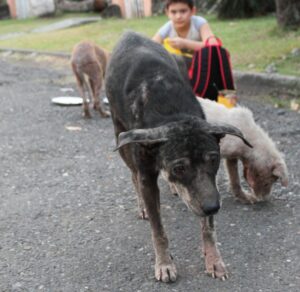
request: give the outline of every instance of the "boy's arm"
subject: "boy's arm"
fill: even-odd
[[[197,41],[179,37],[171,38],[169,41],[171,46],[178,49],[198,50],[204,47],[206,39],[214,35],[207,22],[201,26],[199,33],[201,37],[202,41]],[[216,44],[216,39],[212,39],[209,44]]]
[[[162,44],[163,42],[163,40],[159,33],[156,33],[152,38],[152,40],[158,43]]]
[[[204,48],[204,43],[201,41],[196,41],[183,38],[179,37],[174,37],[176,38],[170,38],[169,41],[170,45],[175,48],[178,49],[182,49],[197,50],[202,48],[203,46]]]
[[[214,35],[208,23],[203,24],[200,28],[200,34],[201,38],[203,41],[203,47],[205,42],[209,37],[215,36]],[[213,44],[217,44],[217,42],[213,37],[210,42],[210,44],[215,45]]]

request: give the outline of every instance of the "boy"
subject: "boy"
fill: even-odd
[[[185,56],[184,60],[188,68],[190,68],[192,60],[191,58],[195,50],[198,50],[204,47],[207,39],[210,38],[209,43],[212,45],[216,45],[217,41],[207,21],[202,17],[195,15],[196,11],[196,8],[193,0],[165,0],[165,11],[170,21],[169,21],[159,29],[152,39],[154,41],[165,45],[164,40],[168,38],[168,45],[176,49]],[[226,99],[222,98],[216,85],[213,83],[208,85],[208,86],[203,97],[208,97],[209,99],[217,101],[220,96],[220,102],[225,104],[226,106],[231,107],[235,105],[237,100],[235,93],[231,96],[226,96]],[[227,97],[230,101],[226,101]],[[191,57],[186,57],[188,55]]]
[[[165,10],[167,15],[170,21],[160,28],[157,32],[152,39],[157,42],[162,44],[167,37],[169,39],[169,43],[173,48],[182,50],[184,52],[188,52],[193,53],[194,50],[201,49],[204,45],[205,41],[210,37],[214,36],[212,31],[208,23],[204,18],[199,16],[195,16],[196,8],[193,0],[166,0]],[[213,37],[211,40],[211,44],[214,44],[215,40]]]

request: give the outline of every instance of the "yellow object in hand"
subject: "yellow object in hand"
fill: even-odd
[[[185,53],[180,50],[175,48],[170,45],[169,38],[165,38],[167,39],[164,39],[163,44],[164,47],[169,53],[183,56],[192,58],[192,54]]]

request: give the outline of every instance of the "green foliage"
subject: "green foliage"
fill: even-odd
[[[263,0],[265,1],[257,0],[221,0],[218,9],[218,17],[223,19],[246,18],[265,14],[270,12],[274,12],[276,8],[274,0]]]
[[[214,5],[216,4],[217,0],[194,0],[196,6],[198,10],[203,11],[201,12],[207,11]]]
[[[298,0],[276,0],[277,12],[277,20],[278,24],[282,29],[289,30],[296,30],[300,28],[300,1]]]

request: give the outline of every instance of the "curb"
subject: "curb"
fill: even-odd
[[[238,90],[241,88],[242,93],[244,90],[253,94],[264,94],[287,95],[299,97],[300,95],[300,78],[298,77],[282,75],[273,73],[274,74],[262,73],[253,73],[234,70],[233,74]],[[61,52],[55,52],[39,51],[22,49],[2,48],[0,46],[0,52],[5,53],[11,54],[16,53],[27,55],[38,56],[50,56],[68,59],[71,57],[71,53]]]
[[[282,75],[273,73],[274,74],[262,73],[253,73],[248,72],[234,71],[233,73],[236,83],[238,90],[241,86],[243,92],[246,90],[255,94],[259,93],[260,94],[267,94],[284,95],[289,96],[300,97],[300,77]]]

